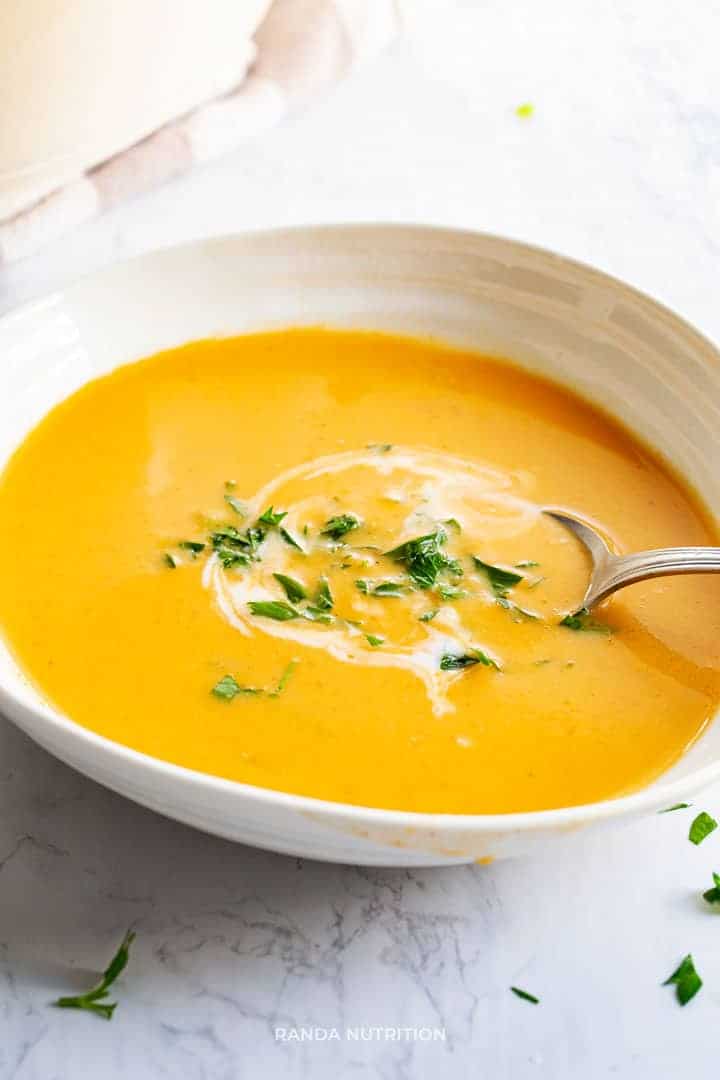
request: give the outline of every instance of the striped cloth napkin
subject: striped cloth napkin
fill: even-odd
[[[399,33],[400,19],[398,0],[275,0],[254,38],[255,59],[242,83],[232,93],[203,104],[6,220],[0,222],[0,265],[29,256],[77,225],[192,168],[195,163],[208,161],[239,147],[245,140],[277,124],[288,114],[342,79],[359,63],[380,53]]]

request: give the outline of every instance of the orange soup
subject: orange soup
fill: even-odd
[[[41,695],[77,723],[159,759],[254,785],[366,806],[457,813],[533,810],[584,803],[633,791],[669,767],[704,728],[720,699],[720,581],[710,578],[668,578],[627,589],[580,623],[561,623],[582,597],[590,568],[577,542],[541,512],[544,505],[562,506],[598,525],[617,550],[718,542],[711,521],[674,475],[614,422],[571,394],[502,361],[416,341],[376,334],[302,329],[195,343],[131,364],[85,386],[52,411],[17,450],[0,479],[0,623],[12,652]]]

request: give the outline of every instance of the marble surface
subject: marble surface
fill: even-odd
[[[697,897],[720,864],[718,838],[697,849],[687,842],[688,814],[680,812],[566,844],[542,857],[491,866],[412,872],[367,870],[302,862],[224,843],[142,810],[71,772],[0,720],[0,1072],[2,1080],[309,1078],[403,1080],[470,1075],[487,1080],[714,1077],[720,985],[717,915]],[[718,1],[562,0],[541,5],[531,0],[407,0],[415,16],[408,40],[312,111],[244,150],[82,229],[54,248],[0,275],[0,310],[106,263],[153,247],[216,232],[300,222],[393,219],[473,226],[529,240],[593,263],[660,297],[711,336],[720,337],[717,264],[720,251],[720,121],[716,47],[720,32]],[[47,1007],[50,999],[92,981],[130,923],[139,933],[112,1022]],[[706,987],[685,1010],[659,982],[692,950]],[[305,1026],[341,1037],[299,1042],[274,1034]],[[537,1007],[511,996],[509,985],[522,985],[543,998]],[[526,100],[536,105],[532,120],[518,120],[513,108]],[[720,817],[720,791],[714,789],[701,802]],[[421,1042],[420,1029],[439,1029],[445,1038]],[[365,1028],[368,1041],[349,1038],[347,1029]]]

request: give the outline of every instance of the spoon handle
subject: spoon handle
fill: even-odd
[[[596,574],[584,602],[588,608],[604,599],[622,587],[645,580],[666,575],[707,573],[720,572],[720,547],[697,546],[669,548],[644,551],[608,559],[600,574]]]

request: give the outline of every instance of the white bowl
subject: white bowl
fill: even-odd
[[[0,321],[0,464],[51,407],[89,380],[133,359],[193,339],[302,323],[371,328],[425,335],[507,357],[570,387],[612,412],[691,480],[714,514],[720,514],[720,472],[716,442],[720,423],[720,355],[710,343],[672,313],[616,280],[553,254],[494,236],[431,228],[363,225],[308,228],[214,239],[148,255],[108,269],[47,298],[23,307]],[[667,774],[637,794],[590,805],[540,812],[494,815],[416,814],[356,807],[275,792],[209,776],[156,760],[92,733],[46,705],[0,645],[0,705],[4,713],[51,753],[99,782],[155,810],[215,834],[268,849],[332,861],[403,866],[491,860],[524,852],[570,830],[650,812],[684,799],[720,776],[720,726],[715,724]]]

